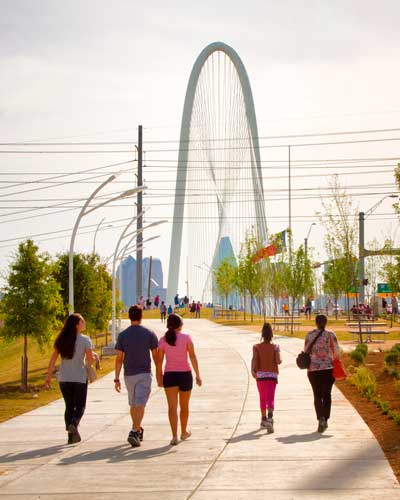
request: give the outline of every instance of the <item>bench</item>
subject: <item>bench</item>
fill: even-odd
[[[292,326],[298,330],[299,328],[302,324],[301,322],[294,321],[293,324],[290,320],[288,321],[280,321],[271,322],[271,324],[272,328],[278,331],[282,325],[282,330],[288,330],[290,329],[292,324],[294,325]]]
[[[371,336],[374,335],[385,335],[389,334],[389,332],[385,330],[375,330],[363,328],[361,328],[361,332],[358,328],[358,330],[349,330],[349,331],[353,336],[353,341],[354,339],[354,334],[359,335],[359,342],[363,344],[362,335],[365,334],[366,338],[366,344],[368,341],[372,342],[372,340]]]

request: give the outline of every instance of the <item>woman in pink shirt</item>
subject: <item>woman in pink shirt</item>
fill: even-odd
[[[160,338],[158,349],[159,350],[158,361],[157,380],[159,387],[164,387],[168,403],[168,413],[172,434],[171,445],[178,445],[178,399],[179,397],[181,433],[181,439],[184,440],[190,438],[191,432],[187,430],[187,426],[189,414],[189,402],[193,385],[193,379],[191,369],[189,362],[189,357],[195,373],[197,385],[201,386],[202,382],[192,340],[188,334],[182,333],[183,322],[181,317],[177,314],[170,314],[167,320],[167,331],[164,337]],[[162,376],[162,367],[165,356],[166,362],[164,373]]]

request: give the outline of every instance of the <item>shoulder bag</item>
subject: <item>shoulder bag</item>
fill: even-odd
[[[296,362],[297,366],[301,369],[308,369],[310,365],[311,361],[310,353],[314,344],[319,337],[320,337],[324,330],[321,330],[316,336],[309,346],[306,351],[303,351],[297,355]]]

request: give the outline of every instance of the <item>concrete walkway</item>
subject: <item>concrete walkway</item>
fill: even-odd
[[[130,425],[126,394],[117,394],[113,387],[113,373],[90,385],[87,409],[81,425],[82,443],[72,446],[65,445],[66,435],[63,425],[63,404],[61,400],[11,420],[0,425],[0,499],[30,500],[34,499],[141,500],[202,500],[321,499],[400,499],[400,487],[378,444],[364,422],[339,391],[335,389],[332,417],[328,431],[322,435],[317,433],[311,391],[305,373],[297,368],[294,360],[303,343],[296,338],[276,337],[281,346],[283,361],[276,397],[275,433],[270,435],[261,429],[256,384],[249,374],[252,345],[258,338],[256,334],[214,324],[204,320],[186,320],[185,329],[194,339],[203,380],[203,387],[194,389],[192,395],[190,425],[193,434],[191,439],[174,447],[169,446],[170,434],[164,392],[155,386],[144,419],[145,439],[141,448],[133,449],[126,441]],[[154,320],[145,322],[160,334],[164,332],[160,322]]]

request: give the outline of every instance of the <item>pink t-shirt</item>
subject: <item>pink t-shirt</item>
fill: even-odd
[[[176,332],[177,338],[174,346],[169,345],[166,341],[165,336],[160,339],[159,342],[158,348],[164,352],[166,359],[165,372],[169,372],[176,371],[180,372],[187,371],[192,371],[188,361],[188,353],[187,349],[188,345],[192,342],[190,335],[180,332]]]

